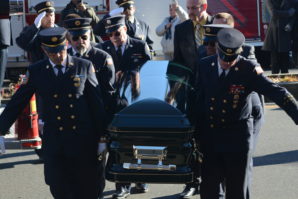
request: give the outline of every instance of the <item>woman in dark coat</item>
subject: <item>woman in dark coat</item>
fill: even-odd
[[[268,10],[271,16],[271,18],[269,26],[264,43],[263,50],[269,51],[271,52],[271,56],[272,74],[276,74],[280,72],[283,73],[288,73],[289,61],[289,52],[291,48],[291,31],[292,27],[291,25],[294,18],[295,12],[296,11],[293,4],[291,0],[266,0]]]

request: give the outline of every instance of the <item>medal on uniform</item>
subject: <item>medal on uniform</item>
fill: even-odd
[[[77,75],[73,78],[74,84],[75,87],[79,87],[81,85],[81,81],[80,76]]]

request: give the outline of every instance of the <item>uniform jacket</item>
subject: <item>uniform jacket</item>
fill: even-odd
[[[43,134],[43,148],[46,155],[64,155],[70,157],[78,157],[91,155],[96,155],[97,144],[105,126],[105,112],[103,106],[101,94],[95,74],[94,68],[91,62],[76,57],[68,56],[67,64],[67,68],[61,80],[55,75],[54,70],[48,59],[42,60],[30,66],[28,72],[28,79],[17,91],[7,105],[0,117],[0,131],[3,135],[10,127],[27,104],[34,93],[40,96],[43,102],[43,120],[45,124]]]
[[[125,47],[125,50],[122,56],[121,60],[119,60],[116,54],[116,50],[114,46],[111,41],[107,41],[103,43],[102,48],[103,50],[107,52],[112,56],[114,63],[116,72],[120,70],[125,71],[138,71],[143,64],[147,61],[151,59],[150,51],[149,50],[148,45],[144,42],[137,39],[135,39],[128,37],[127,43]]]
[[[197,56],[198,54],[198,50],[195,42],[194,27],[192,20],[189,19],[180,24],[176,26],[175,30],[174,43],[174,59],[173,61],[181,64],[193,70],[194,71],[196,66],[198,62]],[[205,24],[210,24],[212,21],[212,17],[208,16],[207,23]]]
[[[263,50],[272,51],[283,52],[287,52],[290,50],[291,44],[291,32],[286,32],[285,30],[285,26],[291,22],[294,17],[290,15],[290,8],[294,7],[290,2],[289,0],[267,0],[267,7],[269,12],[271,16],[271,19],[269,25],[268,31],[267,31],[263,47]]]
[[[286,89],[275,84],[263,75],[262,70],[258,63],[246,59],[240,56],[238,62],[230,70],[228,74],[225,78],[224,82],[219,82],[218,66],[217,55],[202,59],[199,65],[200,81],[198,87],[198,120],[197,124],[199,140],[203,151],[230,152],[247,152],[253,148],[253,123],[252,110],[251,93],[255,91],[268,97],[285,110],[288,115],[298,124],[298,107],[295,99]]]
[[[151,50],[152,48],[153,50],[153,41],[150,34],[151,34],[151,32],[149,26],[144,22],[140,20],[135,17],[134,23],[132,27],[130,24],[129,22],[128,24],[128,20],[126,20],[127,34],[132,38],[139,39],[146,42]]]
[[[173,19],[170,22],[170,17],[166,17],[163,21],[156,29],[156,33],[158,36],[162,36],[161,44],[163,49],[163,52],[166,53],[174,53],[174,38],[175,26],[188,19],[188,14],[179,6],[178,10],[177,11],[177,16]],[[168,39],[166,36],[167,31],[165,27],[165,26],[171,22],[172,24],[170,30],[170,35]],[[181,14],[178,14],[179,13]]]
[[[103,100],[106,112],[109,112],[110,106],[110,102],[112,95],[114,91],[115,75],[115,70],[113,61],[111,56],[106,52],[102,50],[98,49],[94,47],[90,47],[83,56],[79,57],[90,61],[93,63],[95,70],[96,76],[100,86],[102,95],[103,95]],[[70,55],[73,55],[73,50],[71,47],[68,51]]]

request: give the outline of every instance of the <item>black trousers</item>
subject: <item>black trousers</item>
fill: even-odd
[[[272,74],[278,74],[279,72],[284,73],[288,73],[288,69],[290,64],[289,57],[289,52],[283,52],[271,51],[271,58]]]
[[[222,181],[225,185],[225,191],[224,189],[226,199],[249,199],[248,187],[249,179],[249,169],[251,162],[252,157],[251,153],[239,152],[208,152],[204,152],[202,167],[202,180],[200,192],[201,194],[201,199],[218,199]]]
[[[45,179],[46,183],[50,186],[51,193],[55,199],[97,199],[99,195],[100,191],[100,178],[102,172],[100,168],[99,162],[96,157],[88,158],[71,158],[63,156],[52,156],[44,155],[44,169]]]

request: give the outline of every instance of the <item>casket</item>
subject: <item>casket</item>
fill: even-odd
[[[129,105],[116,114],[109,126],[108,130],[110,135],[109,154],[106,167],[106,179],[113,182],[169,183],[180,183],[182,184],[193,181],[193,172],[190,166],[194,149],[191,141],[193,137],[194,129],[188,120],[185,114],[176,108],[174,104],[170,105],[167,101],[170,89],[169,85],[168,62],[147,62],[140,72],[140,89],[137,95],[133,94],[129,84],[125,86],[121,90],[121,96],[127,99]]]

